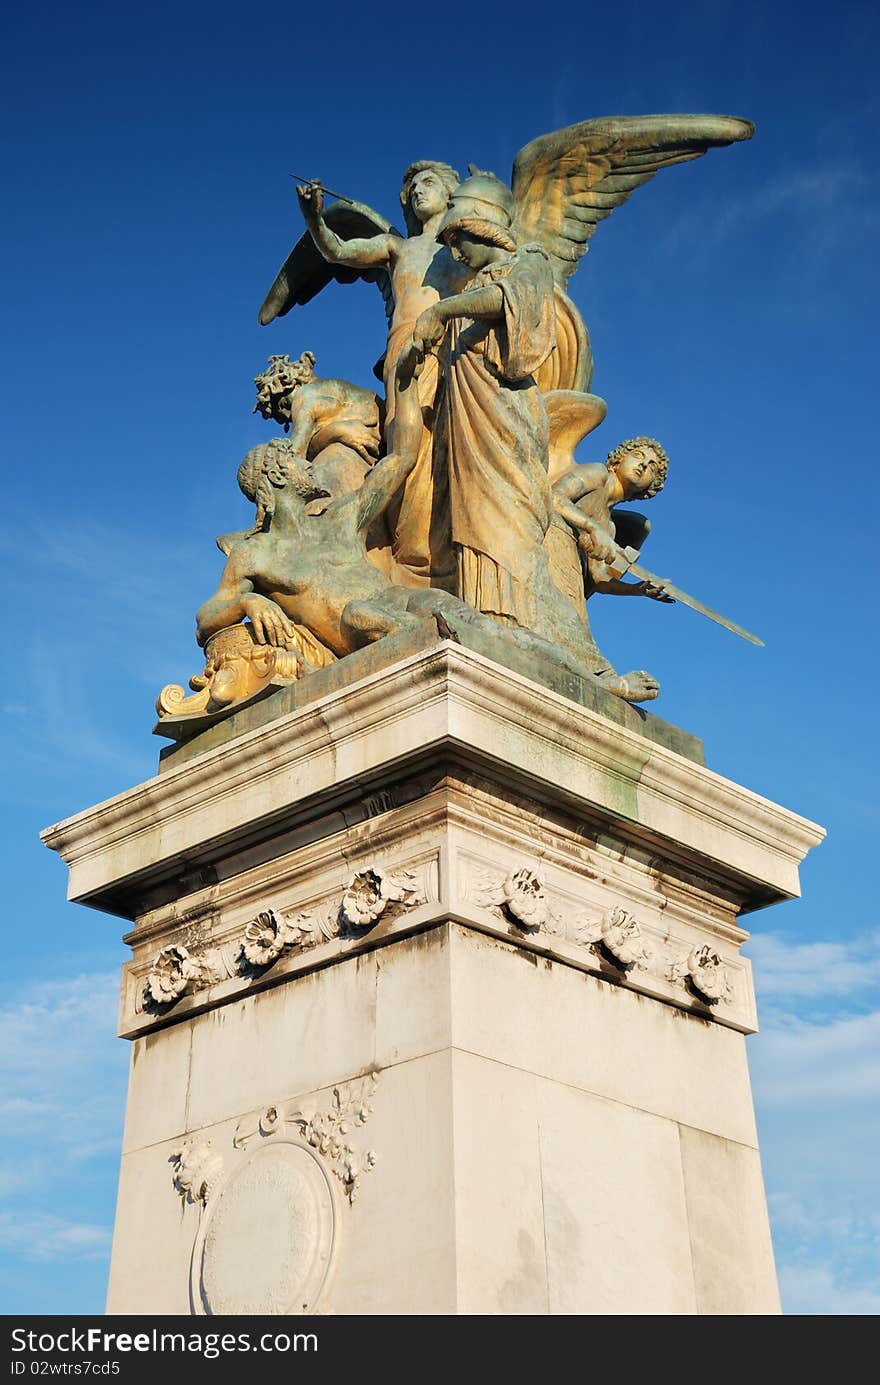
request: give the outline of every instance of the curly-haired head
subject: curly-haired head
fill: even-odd
[[[308,462],[296,452],[292,443],[286,438],[276,438],[257,446],[247,453],[238,470],[238,483],[243,493],[257,508],[255,521],[247,537],[263,532],[270,524],[275,508],[275,490],[289,486],[306,501],[325,494],[314,482]]]
[[[284,425],[285,431],[289,431],[291,416],[291,396],[298,387],[309,382],[313,377],[316,358],[312,351],[304,351],[298,359],[291,361],[288,355],[270,356],[268,368],[254,379],[257,389],[257,401],[252,411],[261,413],[264,417]]]
[[[650,448],[656,457],[656,474],[655,481],[644,493],[644,498],[648,499],[658,494],[665,484],[669,463],[668,456],[663,447],[654,439],[644,436],[640,436],[622,442],[608,453],[605,464],[609,471],[615,471],[624,457],[638,451]]]
[[[422,230],[422,224],[411,207],[410,202],[413,181],[419,172],[430,171],[436,175],[446,190],[449,200],[461,181],[459,173],[447,163],[430,160],[420,160],[410,165],[404,173],[400,195],[400,200],[408,233],[415,236]]]

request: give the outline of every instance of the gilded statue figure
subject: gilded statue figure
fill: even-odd
[[[436,456],[443,459],[448,477],[450,530],[456,561],[456,593],[474,608],[529,628],[537,626],[533,569],[549,522],[551,502],[548,474],[549,425],[543,398],[533,377],[557,345],[552,273],[546,251],[534,244],[518,247],[511,231],[513,201],[505,185],[489,173],[475,173],[459,186],[437,236],[471,272],[466,289],[423,310],[414,327],[413,341],[419,355],[439,352],[441,381],[434,427]]]
[[[414,589],[397,585],[368,558],[366,539],[370,527],[396,494],[418,461],[422,419],[416,377],[421,358],[412,346],[400,365],[395,383],[399,452],[388,455],[373,467],[359,489],[333,499],[315,483],[308,461],[297,454],[288,438],[278,438],[250,450],[239,468],[239,486],[256,507],[254,526],[231,550],[217,591],[197,612],[197,639],[203,647],[241,621],[249,622],[257,646],[293,652],[301,668],[307,655],[315,667],[397,632],[420,629],[430,619],[441,633],[455,640],[465,627],[492,635],[497,627],[492,619],[443,589]],[[517,624],[508,632],[515,644],[533,657],[589,680],[598,676],[577,646],[548,640]],[[623,697],[644,696],[650,676],[641,672],[596,680],[606,690]]]
[[[310,461],[317,484],[333,495],[340,495],[359,486],[380,454],[385,402],[373,392],[342,379],[322,377],[315,374],[316,356],[308,349],[292,362],[287,355],[270,357],[267,369],[254,378],[258,396],[253,411],[281,425],[287,434],[295,452]]]
[[[599,222],[664,167],[694,159],[711,148],[750,138],[754,128],[750,121],[706,114],[595,118],[537,138],[516,154],[511,177],[511,234],[517,245],[538,244],[545,250],[552,275],[556,328],[555,345],[535,371],[535,382],[547,399],[551,480],[573,464],[573,447],[604,418],[605,402],[589,392],[593,373],[592,345],[583,318],[567,294],[567,286]],[[417,316],[464,286],[436,233],[459,179],[450,165],[422,159],[405,172],[401,196],[408,233],[404,238],[379,213],[346,198],[325,209],[323,187],[317,179],[297,190],[309,233],[295,245],[262,305],[259,320],[265,324],[311,298],[332,279],[370,278],[381,286],[390,320],[383,372],[387,397],[386,448],[393,451],[393,374]],[[396,580],[404,584],[454,587],[458,562],[450,536],[447,469],[434,454],[431,415],[437,392],[436,368],[431,361],[421,374],[420,395],[427,415],[419,462],[386,517]]]
[[[318,179],[297,190],[308,232],[293,249],[261,309],[260,320],[265,323],[286,312],[297,302],[308,301],[331,277],[327,267],[374,280],[382,287],[388,318],[388,338],[379,366],[386,393],[385,439],[388,451],[399,450],[394,430],[395,380],[400,356],[409,345],[415,320],[426,307],[461,287],[467,275],[437,239],[437,231],[460,176],[449,164],[422,159],[405,170],[400,196],[407,232],[406,237],[362,204],[337,203],[325,211],[323,187]],[[436,361],[420,372],[418,388],[424,420],[418,459],[399,495],[392,502],[386,517],[393,575],[404,586],[451,586],[455,566],[448,535],[445,472],[433,466],[431,420],[437,385]],[[366,234],[352,235],[351,207],[356,205],[362,219],[367,217]],[[316,250],[326,263],[315,262]]]
[[[228,560],[217,592],[197,613],[197,638],[205,649],[205,673],[191,680],[195,700],[173,684],[160,695],[160,716],[210,716],[290,680],[311,676],[366,644],[432,622],[448,639],[476,629],[500,652],[514,646],[632,702],[656,698],[659,682],[644,669],[620,676],[594,642],[585,603],[597,593],[680,601],[758,645],[759,639],[638,563],[648,521],[619,505],[658,494],[669,462],[658,442],[644,435],[613,448],[604,463],[577,464],[573,450],[604,418],[608,405],[591,391],[593,360],[589,332],[566,288],[599,223],[658,171],[752,136],[751,122],[727,115],[659,115],[587,120],[531,141],[515,157],[510,185],[471,164],[464,182],[450,164],[420,159],[405,171],[401,196],[407,235],[368,207],[303,178],[298,193],[306,228],[279,272],[259,314],[264,325],[309,301],[330,282],[367,278],[382,288],[388,320],[386,347],[378,368],[386,398],[346,381],[316,377],[314,355],[274,356],[257,379],[257,411],[289,434],[253,449],[240,469],[239,484],[257,508],[252,528],[219,540]]]

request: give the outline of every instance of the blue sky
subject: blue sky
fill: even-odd
[[[649,667],[662,681],[657,713],[704,738],[709,766],[829,828],[802,870],[804,898],[750,917],[762,1031],[748,1044],[783,1301],[789,1314],[875,1314],[880,1307],[876,1176],[880,942],[876,913],[875,435],[878,195],[873,170],[879,18],[872,4],[685,3],[659,8],[622,0],[613,8],[476,4],[466,9],[339,4],[330,11],[213,4],[59,6],[50,2],[3,20],[3,358],[0,379],[7,486],[2,545],[11,604],[2,705],[6,925],[0,1003],[0,1311],[86,1314],[103,1311],[128,1054],[114,1034],[121,922],[65,902],[65,867],[38,842],[39,829],[154,774],[161,742],[150,735],[157,690],[198,670],[192,616],[220,575],[214,535],[241,526],[247,510],[234,482],[238,460],[270,427],[252,414],[253,379],[270,353],[315,351],[320,372],[366,384],[383,343],[382,300],[371,285],[333,286],[310,305],[264,330],[256,310],[300,227],[289,169],[313,176],[398,220],[400,172],[417,157],[478,164],[506,177],[516,151],[536,135],[597,115],[707,110],[754,119],[755,140],[661,174],[599,228],[571,289],[590,327],[608,420],[579,453],[590,461],[637,432],[658,436],[671,456],[669,484],[649,508],[654,526],[644,561],[766,639],[759,651],[682,608],[607,599],[591,616],[601,643],[620,668]]]

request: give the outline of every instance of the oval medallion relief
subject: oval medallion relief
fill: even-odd
[[[257,1147],[239,1163],[210,1200],[194,1248],[191,1283],[193,1311],[199,1315],[295,1315],[313,1312],[329,1275],[337,1236],[336,1198],[325,1165],[306,1143],[281,1136]]]

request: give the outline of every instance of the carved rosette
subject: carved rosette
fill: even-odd
[[[196,978],[199,970],[187,948],[181,945],[171,945],[164,948],[157,954],[147,976],[144,991],[146,1000],[156,1005],[167,1005],[180,998]]]
[[[156,955],[135,1003],[136,1009],[170,1005],[184,997],[222,980],[245,978],[274,964],[286,952],[306,950],[347,935],[354,940],[372,927],[381,915],[391,917],[425,902],[427,896],[424,882],[416,872],[370,867],[353,876],[340,900],[339,894],[321,907],[289,915],[273,903],[257,913],[245,926],[237,940],[192,951],[181,943],[169,944]]]
[[[693,948],[687,957],[672,964],[668,973],[669,979],[686,983],[703,999],[711,1004],[730,999],[732,995],[728,972],[720,955],[708,943]]]
[[[299,932],[282,912],[270,907],[260,913],[246,925],[240,946],[241,955],[249,965],[258,968],[267,967],[279,957],[287,945],[298,938]]]
[[[173,1004],[183,996],[211,985],[229,976],[230,970],[220,950],[210,946],[195,954],[182,944],[173,944],[164,948],[157,954],[148,973],[143,992],[143,1003],[147,1006],[167,1006]]]
[[[172,1153],[174,1164],[172,1173],[174,1185],[185,1201],[205,1204],[223,1177],[224,1169],[222,1156],[215,1150],[210,1140],[198,1142],[187,1138],[181,1147]]]
[[[504,876],[485,873],[473,882],[470,892],[471,900],[480,907],[491,909],[523,933],[545,932],[558,935],[563,932],[562,925],[550,907],[543,878],[533,867],[523,865],[513,869]]]
[[[598,944],[611,955],[614,960],[627,970],[634,967],[646,969],[652,955],[652,950],[644,940],[641,926],[630,912],[616,904],[606,912],[601,921],[581,926],[576,935],[578,940]]]
[[[295,1128],[304,1141],[324,1159],[341,1185],[350,1204],[358,1195],[361,1177],[377,1163],[377,1155],[373,1149],[361,1150],[357,1135],[373,1113],[372,1098],[379,1081],[379,1074],[374,1072],[364,1078],[334,1088],[329,1107],[321,1108],[304,1103],[275,1104],[254,1115],[244,1118],[236,1129],[233,1143],[236,1148],[244,1148],[257,1136],[283,1135]]]
[[[412,873],[406,871],[394,873],[374,867],[369,867],[355,875],[347,886],[340,909],[340,922],[348,927],[362,930],[371,928],[385,911],[389,904],[399,904],[407,908],[424,901],[425,896]]]
[[[523,867],[511,872],[505,879],[502,886],[504,899],[502,906],[517,924],[527,931],[537,931],[546,925],[549,917],[549,908],[543,880],[536,871]]]

